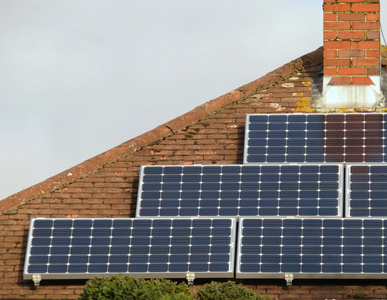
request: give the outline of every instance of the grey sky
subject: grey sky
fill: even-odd
[[[0,0],[0,127],[0,199],[22,190],[151,129],[190,110],[199,105],[262,76],[268,72],[322,45],[322,0],[241,0],[20,0],[16,1]]]

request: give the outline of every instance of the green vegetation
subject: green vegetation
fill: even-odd
[[[192,300],[196,299],[203,300],[270,300],[270,298],[261,296],[253,291],[233,282],[229,281],[223,283],[213,282],[209,284],[205,284],[198,292],[196,298],[192,295],[187,284],[183,283],[179,283],[164,279],[153,279],[147,280],[140,278],[120,275],[111,277],[95,278],[89,280],[86,284],[81,294],[79,295],[78,300],[105,300],[109,299],[118,300]]]
[[[95,278],[88,281],[85,286],[82,293],[79,295],[78,300],[103,300],[107,299],[122,300],[190,300],[194,299],[191,295],[187,284],[183,283],[178,284],[169,280],[161,279],[154,279],[148,280],[127,276],[120,275],[111,277]]]
[[[202,289],[198,290],[198,299],[203,300],[268,300],[271,298],[264,297],[245,287],[240,284],[236,284],[235,282],[230,281],[222,283],[217,282],[213,282],[209,284],[205,284]]]

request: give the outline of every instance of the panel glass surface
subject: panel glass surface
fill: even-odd
[[[141,171],[137,207],[137,217],[161,217],[208,216],[215,217],[260,216],[342,216],[342,164],[334,164],[268,165],[251,165],[177,166],[143,166]]]
[[[186,272],[194,272],[197,277],[233,277],[234,265],[235,225],[235,219],[160,219],[142,219],[33,219],[31,222],[24,273],[24,279],[31,279],[32,274],[41,274],[43,278],[51,279],[60,278],[89,278],[99,275],[123,273],[144,277],[185,277]]]
[[[346,167],[346,185],[347,189],[346,200],[346,217],[387,217],[387,194],[386,190],[387,186],[387,164],[348,164]]]
[[[265,114],[247,115],[245,139],[244,163],[295,163],[358,162],[386,162],[385,154],[386,140],[385,136],[386,122],[386,115],[374,113],[358,113],[354,114]]]
[[[385,256],[387,251],[385,231],[386,219],[334,219],[311,219],[246,219],[240,219],[237,267],[237,278],[248,278],[267,277],[271,274],[292,273],[301,278],[313,278],[324,277],[324,273],[335,278],[334,274],[350,278],[350,274],[365,275],[357,278],[366,278],[371,274],[375,275],[387,273],[387,266]],[[309,276],[316,273],[315,277]]]

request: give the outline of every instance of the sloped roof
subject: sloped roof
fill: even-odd
[[[215,99],[211,100],[180,116],[124,143],[90,159],[33,186],[8,197],[0,202],[0,214],[6,213],[44,194],[63,188],[77,180],[97,172],[103,167],[131,154],[150,144],[163,139],[217,112],[227,106],[242,100],[280,82],[305,69],[315,65],[321,65],[322,61],[322,47],[316,50],[290,62],[258,79],[236,89]]]

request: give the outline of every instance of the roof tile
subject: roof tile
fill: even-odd
[[[322,48],[318,49],[291,62],[258,79],[200,106],[187,113],[99,155],[31,187],[0,201],[0,215],[8,211],[15,211],[20,205],[62,189],[71,184],[76,188],[76,182],[80,179],[89,176],[93,178],[93,184],[98,184],[98,178],[113,178],[117,176],[113,173],[110,177],[103,171],[105,167],[117,162],[131,154],[131,164],[138,165],[156,163],[169,164],[185,162],[189,164],[199,160],[210,164],[219,161],[226,163],[231,163],[235,162],[233,158],[229,158],[230,153],[241,155],[236,149],[241,136],[246,113],[254,112],[258,113],[304,111],[308,108],[308,101],[303,101],[296,93],[310,93],[310,87],[303,86],[302,80],[307,81],[308,77],[301,76],[299,71],[322,64]],[[155,153],[153,149],[147,149],[147,145],[154,145],[160,142],[164,141],[163,150],[174,151],[171,156],[171,152]],[[284,95],[284,88],[270,88],[270,93],[266,90],[287,79],[293,76],[287,83],[293,83]],[[195,136],[195,145],[205,145],[205,148],[197,148],[187,152],[185,146],[190,144]],[[86,211],[72,207],[73,211],[67,211],[65,215],[82,215]],[[216,120],[221,120],[222,124],[219,129],[216,122],[211,126],[205,121],[212,116]],[[223,131],[224,125],[235,126],[235,136]],[[189,132],[181,130],[198,122],[195,130]],[[233,103],[241,103],[239,107],[233,110],[226,108]],[[91,196],[83,191],[76,195],[81,198]],[[218,138],[219,145],[212,143],[212,138]],[[212,158],[208,162],[203,159],[208,155]],[[163,140],[173,134],[175,138],[168,140]],[[110,201],[115,198],[109,190]],[[61,201],[72,201],[64,197]],[[102,198],[106,191],[98,195]],[[117,210],[117,215],[124,213]],[[142,148],[142,153],[136,152]],[[227,116],[226,122],[222,117]],[[116,197],[122,197],[119,193]],[[246,105],[242,105],[245,100]]]

